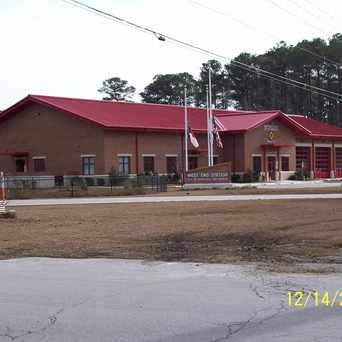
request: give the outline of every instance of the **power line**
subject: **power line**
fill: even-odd
[[[163,41],[167,40],[173,43],[207,55],[213,56],[216,58],[227,61],[238,67],[243,67],[249,71],[256,73],[261,76],[268,78],[277,78],[279,82],[288,83],[292,86],[301,86],[301,89],[308,91],[315,91],[321,95],[338,101],[342,101],[342,95],[322,88],[317,87],[282,76],[262,69],[227,57],[195,45],[190,43],[188,43],[145,27],[128,20],[119,17],[88,5],[77,0],[60,0],[71,5],[76,5],[76,7],[86,10],[106,18],[117,22],[146,33],[151,34],[158,38],[159,40]]]
[[[297,7],[302,10],[306,13],[317,19],[334,28],[334,31],[336,28],[338,32],[340,29],[340,28],[336,26],[331,24],[331,23],[327,21],[323,18],[323,19],[318,15],[313,12],[314,11],[309,10],[295,1],[296,0],[287,0],[289,1]]]
[[[305,91],[310,91],[310,93],[320,95],[333,100],[340,102],[342,99],[338,99],[335,97],[323,94],[320,92],[313,90],[307,89],[304,87],[296,85],[292,83],[286,81],[282,81],[275,77],[271,76],[266,76],[271,80],[276,81],[276,82],[291,86]],[[238,66],[239,68],[250,72],[249,68],[246,68],[242,66]]]
[[[303,0],[307,3],[320,12],[323,13],[331,19],[333,20],[340,25],[342,25],[342,21],[338,19],[332,15],[327,11],[323,9],[315,4],[310,0]],[[340,29],[339,30],[340,32]]]
[[[235,21],[236,22],[243,26],[247,27],[253,31],[258,31],[274,39],[281,41],[281,39],[275,35],[268,31],[265,31],[257,27],[252,25],[232,16],[227,14],[227,13],[208,6],[196,0],[187,0],[190,2],[196,5],[214,13],[228,18]],[[329,63],[335,66],[336,67],[342,67],[342,64],[339,63],[319,54],[308,49],[300,46],[296,46],[295,48],[302,51],[307,53],[315,57],[324,61],[324,63]]]
[[[329,33],[320,27],[317,26],[305,20],[300,16],[284,7],[283,7],[274,1],[272,0],[268,0],[269,2],[282,11],[285,12],[291,16],[295,17],[296,18],[301,22],[304,23],[317,31],[322,32],[322,31],[330,35],[330,33]]]

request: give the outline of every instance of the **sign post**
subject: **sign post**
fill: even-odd
[[[2,172],[0,172],[0,176],[1,192],[0,209],[0,213],[5,213],[6,211],[6,199],[5,184],[5,180],[4,173]]]

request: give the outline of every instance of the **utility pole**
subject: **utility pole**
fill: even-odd
[[[184,87],[184,136],[185,154],[185,172],[188,172],[188,126],[187,99],[187,89],[188,88]]]
[[[206,87],[206,94],[207,112],[207,136],[208,154],[208,165],[209,167],[211,162],[210,151],[210,119],[209,102],[209,88],[207,84]]]
[[[341,103],[342,97],[341,98],[339,101],[338,99],[338,115],[337,122],[338,126],[342,127],[342,103]],[[342,72],[342,66],[339,66],[338,69],[338,91],[341,96],[342,96]]]
[[[213,128],[213,124],[212,107],[212,88],[211,71],[211,67],[209,63],[209,65],[209,108],[209,121],[208,126],[209,130],[210,146],[210,162],[209,166],[213,166],[213,136],[212,132]]]

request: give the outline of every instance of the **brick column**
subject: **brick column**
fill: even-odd
[[[278,148],[277,151],[277,171],[278,179],[280,182],[281,178],[281,169],[280,165],[281,167],[280,162],[280,148]]]
[[[315,145],[313,140],[312,139],[311,154],[311,163],[310,174],[310,178],[313,179],[315,178],[315,172],[316,168],[315,163],[316,165],[315,154]]]
[[[266,158],[266,148],[267,147],[263,146],[263,164],[264,180],[267,181],[268,181],[267,163]]]

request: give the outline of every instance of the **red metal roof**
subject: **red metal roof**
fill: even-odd
[[[303,116],[297,115],[288,115],[289,118],[294,121],[299,125],[303,127],[309,132],[310,136],[323,137],[328,137],[326,138],[333,137],[342,137],[342,128],[341,128],[331,125],[312,119]]]
[[[30,95],[6,110],[0,114],[0,121],[5,119],[19,110],[23,106],[33,102],[42,104],[61,111],[78,118],[91,122],[107,129],[143,130],[154,131],[184,131],[184,108],[180,106],[138,103],[128,102],[117,102],[101,100],[93,100],[61,97],[34,95]],[[212,110],[223,126],[223,131],[233,133],[248,131],[276,118],[296,131],[297,134],[313,137],[330,137],[342,139],[342,129],[300,116],[287,115],[279,111],[264,111],[260,112],[246,111]],[[206,131],[206,108],[200,108],[188,107],[189,120],[189,124],[194,131]]]
[[[229,132],[240,132],[247,131],[254,128],[279,116],[281,114],[278,112],[244,112],[246,113],[241,112],[237,113],[233,112],[229,112],[231,113],[223,115],[219,113],[217,116],[218,119],[225,128],[224,131]]]

